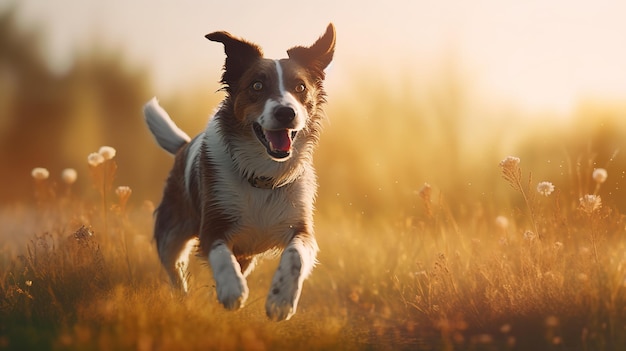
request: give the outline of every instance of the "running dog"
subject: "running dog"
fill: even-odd
[[[334,26],[329,24],[324,34],[310,46],[297,46],[287,50],[287,58],[277,60],[264,58],[259,46],[223,31],[205,35],[208,40],[223,43],[226,56],[221,82],[226,95],[204,131],[192,139],[175,125],[167,113],[154,98],[144,106],[144,115],[149,128],[160,146],[175,156],[174,165],[165,184],[162,201],[155,212],[154,236],[160,259],[174,285],[187,292],[189,254],[195,250],[208,259],[214,278],[219,302],[227,309],[234,310],[242,308],[248,296],[246,277],[252,272],[258,258],[264,254],[282,252],[279,265],[273,277],[265,307],[269,318],[277,321],[290,319],[295,314],[304,281],[315,265],[318,248],[314,235],[312,215],[317,185],[312,159],[314,149],[319,139],[326,95],[324,89],[325,70],[333,58],[336,36]]]

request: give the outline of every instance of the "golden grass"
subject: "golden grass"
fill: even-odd
[[[250,296],[247,306],[238,312],[226,312],[217,302],[209,267],[200,260],[193,261],[190,295],[181,296],[172,290],[159,263],[151,237],[153,204],[131,196],[133,186],[116,191],[116,158],[89,165],[91,193],[75,193],[72,183],[56,185],[54,179],[33,179],[34,201],[3,208],[0,214],[3,229],[0,247],[0,349],[213,350],[339,349],[344,350],[515,350],[538,349],[596,350],[626,348],[626,219],[619,210],[624,203],[619,185],[624,173],[614,153],[617,144],[578,149],[566,143],[581,136],[564,133],[565,154],[549,136],[533,147],[520,143],[520,162],[498,164],[505,156],[478,145],[474,149],[448,142],[466,134],[447,130],[462,118],[456,115],[465,107],[403,106],[378,101],[380,106],[361,110],[330,104],[331,118],[316,158],[321,187],[315,226],[321,250],[318,267],[306,282],[297,314],[289,322],[271,323],[264,315],[264,301],[277,260],[265,260],[249,278]],[[538,181],[552,181],[556,189],[545,196],[536,191]],[[593,168],[607,167],[609,180],[597,183],[592,176]],[[420,122],[446,115],[442,124],[423,131]],[[394,123],[373,123],[385,113],[398,117]],[[442,102],[460,103],[448,96]],[[583,195],[600,195],[588,201]],[[359,123],[361,117],[371,122]]]

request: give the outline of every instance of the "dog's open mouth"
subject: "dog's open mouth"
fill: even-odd
[[[253,125],[253,129],[258,139],[265,147],[270,156],[276,159],[283,159],[290,156],[293,141],[296,137],[297,131],[288,129],[270,130],[263,129],[260,124],[255,122]]]

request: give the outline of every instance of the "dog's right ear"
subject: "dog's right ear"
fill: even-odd
[[[237,82],[249,66],[258,59],[262,58],[263,54],[261,48],[254,44],[233,36],[229,33],[224,31],[209,33],[205,36],[208,40],[223,43],[226,56],[224,67],[224,71],[221,82],[225,85],[228,91],[231,92],[231,88],[235,87]]]

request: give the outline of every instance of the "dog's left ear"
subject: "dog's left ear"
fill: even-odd
[[[239,79],[251,64],[258,59],[262,58],[263,54],[260,47],[252,43],[236,37],[224,31],[210,33],[205,36],[209,41],[221,42],[224,46],[226,57],[224,67],[224,71],[221,82],[226,85],[229,90],[234,87]]]
[[[336,34],[334,25],[331,22],[327,27],[325,34],[320,37],[314,44],[308,47],[297,46],[287,50],[288,57],[296,61],[305,66],[315,68],[323,76],[323,71],[331,62],[334,54],[336,38]]]

